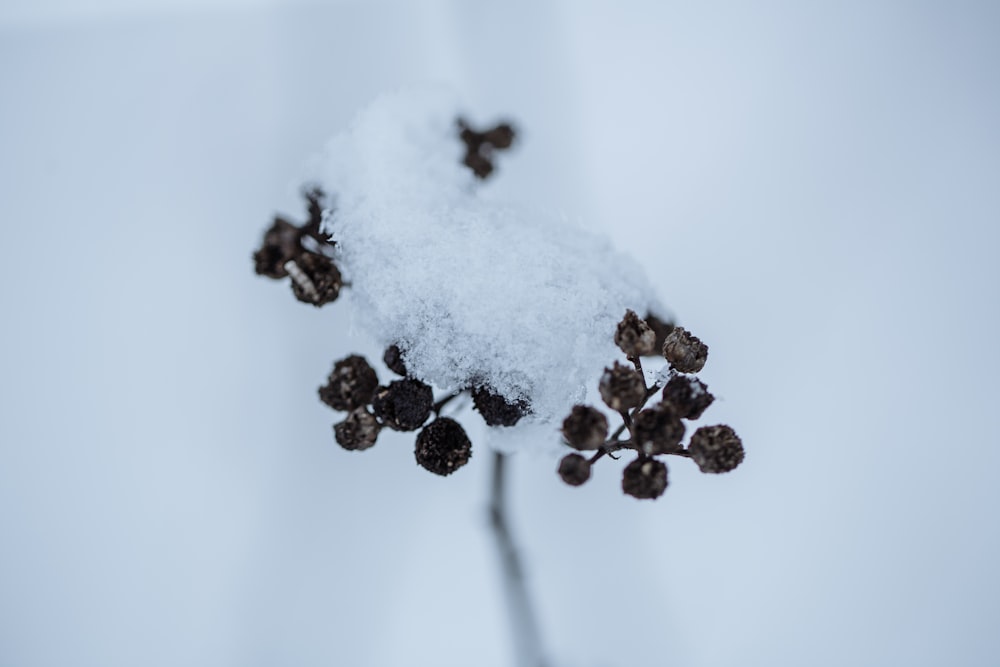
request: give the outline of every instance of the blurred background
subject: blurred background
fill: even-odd
[[[618,464],[604,461],[589,484],[576,490],[559,483],[552,458],[522,456],[513,463],[512,512],[550,654],[557,666],[996,665],[1000,655],[1000,562],[997,326],[1000,316],[1000,9],[990,2],[398,2],[7,0],[0,8],[0,212],[7,258],[0,264],[0,666],[505,665],[513,658],[485,510],[489,458],[483,448],[461,475],[437,479],[413,465],[411,436],[386,437],[364,454],[341,451],[329,428],[337,418],[314,395],[335,360],[352,352],[380,356],[340,302],[318,311],[293,300],[287,287],[253,276],[250,255],[274,213],[305,215],[298,189],[308,160],[377,93],[424,81],[452,83],[479,124],[511,116],[523,130],[519,150],[503,158],[495,187],[554,206],[609,235],[643,265],[680,321],[712,346],[703,378],[720,398],[703,419],[735,426],[749,451],[745,464],[731,475],[703,476],[687,461],[671,462],[671,487],[657,503],[622,496]]]

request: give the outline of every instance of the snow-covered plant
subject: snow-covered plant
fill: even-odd
[[[473,446],[461,422],[442,413],[455,398],[466,394],[489,427],[514,430],[522,423],[562,425],[562,447],[577,450],[562,457],[557,473],[570,485],[584,484],[597,460],[631,449],[636,457],[623,470],[622,489],[635,498],[658,498],[667,486],[667,467],[658,456],[676,455],[693,459],[703,472],[730,472],[744,459],[742,441],[728,425],[700,427],[684,447],[685,421],[697,420],[715,399],[696,375],[705,364],[709,347],[668,319],[636,262],[615,251],[607,240],[578,228],[557,215],[501,198],[477,186],[495,171],[494,159],[515,142],[515,131],[508,122],[480,132],[456,115],[457,104],[439,93],[385,95],[357,117],[351,129],[330,142],[322,162],[321,185],[305,191],[309,218],[301,226],[277,216],[254,256],[256,273],[275,279],[289,278],[295,298],[318,307],[336,301],[346,287],[357,320],[386,347],[383,362],[399,378],[382,386],[369,360],[354,354],[337,361],[319,393],[320,401],[347,416],[333,427],[336,441],[347,450],[364,450],[375,444],[381,430],[414,431],[416,463],[435,474],[450,475],[469,461]],[[612,433],[605,412],[583,403],[587,386],[595,381],[605,404],[622,423]],[[657,356],[667,361],[647,382],[641,358]],[[526,436],[517,447],[546,446]],[[628,363],[604,364],[623,353]]]

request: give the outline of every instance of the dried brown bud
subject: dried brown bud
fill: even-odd
[[[471,169],[478,178],[484,179],[492,173],[494,168],[491,158],[494,150],[501,150],[509,148],[512,144],[516,134],[512,126],[506,123],[502,123],[491,129],[484,132],[475,131],[463,120],[459,118],[460,138],[466,146],[466,154],[463,160],[463,164]]]
[[[393,344],[386,349],[384,353],[383,360],[385,364],[390,370],[398,375],[405,377],[407,376],[407,371],[402,356],[401,350],[397,345]]]
[[[653,354],[655,350],[656,334],[650,327],[631,310],[627,310],[623,320],[618,324],[614,338],[616,344],[629,358],[633,358]]]
[[[352,411],[345,420],[334,425],[334,432],[337,443],[347,450],[364,450],[374,446],[381,427],[375,417],[363,407]]]
[[[493,392],[488,387],[478,387],[472,390],[472,395],[475,409],[482,415],[489,426],[502,426],[507,427],[515,425],[529,410],[528,404],[521,400],[510,402],[502,396]]]
[[[365,405],[371,401],[378,385],[378,380],[375,372],[363,357],[356,355],[352,355],[346,358],[336,362],[333,370],[329,376],[327,384],[319,388],[318,393],[321,401],[335,410],[344,411],[350,411]]]
[[[641,456],[628,464],[623,472],[622,487],[626,494],[639,499],[654,499],[663,494],[668,485],[667,468],[665,464],[654,459]]]
[[[675,375],[666,384],[662,394],[664,402],[670,404],[682,418],[694,420],[700,418],[704,412],[714,401],[714,396],[707,390],[707,386],[696,377],[681,375]]]
[[[641,374],[633,368],[616,362],[613,368],[606,368],[600,380],[599,390],[603,400],[610,408],[619,412],[631,409],[642,402],[646,394],[645,380]]]
[[[694,373],[700,371],[706,363],[708,354],[708,347],[699,339],[681,327],[675,327],[673,331],[668,335],[662,349],[663,356],[669,361],[672,368],[684,373]]]
[[[700,427],[692,436],[688,448],[691,457],[698,465],[701,471],[707,473],[721,473],[728,472],[736,468],[744,459],[744,450],[741,440],[730,426],[724,425]]]
[[[265,233],[261,247],[254,253],[255,273],[275,279],[280,279],[289,275],[284,267],[287,262],[296,259],[301,252],[299,229],[291,223],[277,216],[272,225]]]
[[[471,443],[464,430],[456,421],[446,417],[441,417],[432,422],[419,433],[416,440],[415,456],[418,464],[433,473],[444,476],[450,474],[467,463],[471,456]]]
[[[602,412],[590,406],[580,405],[575,405],[570,414],[563,422],[562,433],[568,444],[579,450],[594,450],[600,448],[606,441],[608,434],[608,420]]]
[[[588,481],[591,475],[591,464],[589,460],[578,454],[572,453],[565,456],[560,462],[558,469],[558,473],[563,481],[572,486],[579,486]]]
[[[661,403],[653,407],[642,410],[635,416],[633,424],[633,433],[636,443],[646,455],[669,453],[678,450],[685,431],[685,427],[679,416],[669,404]]]
[[[340,271],[329,258],[323,255],[311,252],[303,252],[292,262],[287,264],[285,268],[292,277],[292,292],[298,300],[318,307],[334,301],[338,298],[343,283]]]
[[[375,393],[373,404],[374,414],[388,426],[398,431],[412,431],[420,427],[430,415],[433,407],[433,392],[430,386],[416,379],[404,379],[391,382],[388,387],[379,387]]]

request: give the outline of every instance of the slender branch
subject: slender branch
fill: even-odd
[[[547,667],[540,632],[527,588],[521,560],[512,537],[507,517],[505,494],[506,489],[505,470],[506,456],[495,451],[493,461],[490,507],[490,517],[498,548],[501,563],[505,596],[515,645],[516,665],[520,667]]]
[[[461,395],[462,391],[457,391],[443,397],[434,404],[432,409],[435,415],[439,416],[441,411],[446,404],[455,398]]]

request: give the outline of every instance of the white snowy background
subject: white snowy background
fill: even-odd
[[[500,164],[502,186],[602,228],[641,263],[679,319],[712,346],[704,378],[720,397],[705,420],[734,424],[749,449],[745,465],[730,475],[708,477],[678,460],[666,496],[650,504],[621,496],[616,465],[602,465],[580,490],[561,485],[548,458],[522,456],[514,462],[513,517],[554,664],[562,666],[995,665],[1000,655],[1000,520],[997,326],[1000,321],[1000,10],[990,2],[634,2],[216,3],[11,1],[0,7],[0,208],[5,252],[0,267],[0,666],[504,666],[512,659],[491,541],[484,515],[488,461],[483,449],[461,473],[440,480],[414,466],[410,437],[387,438],[365,454],[344,452],[331,439],[331,413],[314,396],[333,360],[354,351],[378,355],[339,302],[319,311],[293,301],[287,287],[253,277],[250,254],[274,212],[302,215],[295,176],[324,142],[377,94],[406,84],[444,80],[459,89],[482,122],[510,114],[523,128],[521,148]]]

